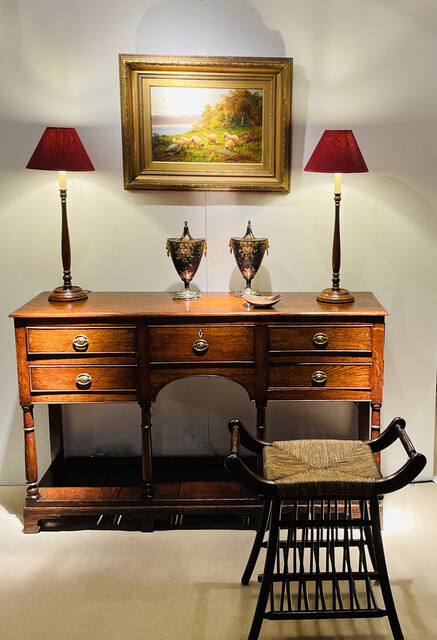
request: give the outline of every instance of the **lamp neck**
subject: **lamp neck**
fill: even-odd
[[[339,284],[340,282],[340,271],[341,253],[340,230],[340,211],[341,193],[335,193],[334,197],[335,207],[335,219],[333,240],[332,261],[332,286],[333,290],[338,291],[340,288]]]
[[[61,245],[62,250],[63,276],[63,289],[68,290],[72,288],[71,263],[71,254],[69,233],[66,202],[67,198],[67,193],[66,189],[60,189],[61,210],[62,216]]]

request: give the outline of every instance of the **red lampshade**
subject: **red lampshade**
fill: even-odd
[[[353,173],[368,172],[368,169],[355,138],[352,130],[325,130],[320,140],[308,162],[304,170],[311,172],[336,173]]]
[[[76,128],[47,127],[26,167],[26,168],[33,169],[67,171],[94,171],[94,167],[75,129]]]

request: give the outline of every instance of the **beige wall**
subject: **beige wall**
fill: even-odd
[[[164,0],[158,1],[0,0],[0,144],[1,348],[0,483],[23,482],[21,412],[18,405],[12,321],[6,315],[39,292],[53,288],[60,280],[59,204],[55,174],[23,169],[46,125],[76,127],[95,165],[96,173],[68,175],[69,210],[74,282],[93,290],[171,291],[179,286],[173,266],[165,253],[165,239],[179,234],[186,218],[194,235],[207,237],[209,251],[194,281],[202,291],[232,291],[241,280],[227,246],[230,235],[241,235],[250,216],[256,235],[269,237],[271,249],[256,280],[257,287],[269,291],[317,291],[329,284],[333,217],[332,180],[328,175],[303,173],[303,168],[324,128],[353,128],[370,170],[368,174],[343,176],[342,211],[342,284],[351,290],[372,290],[388,311],[383,424],[398,414],[406,418],[415,445],[433,461],[436,357],[436,210],[437,86],[434,80],[434,63],[437,58],[437,5],[427,0],[367,0],[250,0]],[[122,190],[118,53],[283,56],[294,57],[292,191],[287,195],[228,193],[133,193]],[[154,410],[154,441],[156,453],[215,453],[227,450],[226,421],[238,415],[253,424],[254,411],[242,390],[223,380],[188,380],[164,389]],[[139,414],[137,406],[116,406],[69,407],[65,412],[67,448],[73,453],[138,452]],[[271,435],[350,434],[355,408],[342,404],[329,406],[280,403],[269,408]],[[47,409],[36,407],[40,469],[48,464]],[[396,456],[383,462],[386,470],[392,470],[398,463]],[[432,463],[423,477],[432,478]]]

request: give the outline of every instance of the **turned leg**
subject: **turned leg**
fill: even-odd
[[[266,428],[266,406],[257,406],[257,415],[256,432],[257,430],[256,436],[258,439],[265,440]]]
[[[24,444],[25,454],[26,484],[27,482],[27,497],[35,500],[39,497],[38,482],[38,473],[37,456],[35,434],[35,428],[33,416],[33,405],[22,406],[23,414]]]
[[[143,493],[146,497],[152,497],[153,493],[153,481],[152,458],[151,420],[150,403],[148,405],[142,408],[142,420],[141,424],[142,438],[142,448],[141,452],[142,456],[142,471]]]
[[[371,438],[372,440],[376,438],[380,435],[380,417],[381,403],[371,403],[372,410],[371,417]],[[380,462],[380,451],[374,454],[377,461],[379,466]]]
[[[266,406],[257,406],[257,414],[256,433],[256,437],[261,440],[265,440],[266,432]],[[259,453],[257,456],[257,471],[259,475],[263,476],[263,470],[262,457]]]
[[[380,417],[381,403],[372,403],[371,428],[371,438],[372,440],[380,435]]]
[[[58,404],[52,404],[48,406],[50,434],[51,458],[52,463],[55,459],[64,460],[64,455],[63,428],[62,423],[62,405]]]
[[[369,439],[370,425],[370,404],[367,402],[357,402],[358,414],[358,435],[359,439],[365,441]]]

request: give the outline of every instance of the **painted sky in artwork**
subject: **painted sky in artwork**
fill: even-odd
[[[150,89],[152,123],[154,117],[159,116],[169,118],[173,117],[176,119],[185,116],[189,117],[200,116],[206,104],[210,104],[213,108],[224,96],[228,95],[234,89],[189,87],[172,87],[152,86]],[[261,93],[261,90],[251,90]]]

